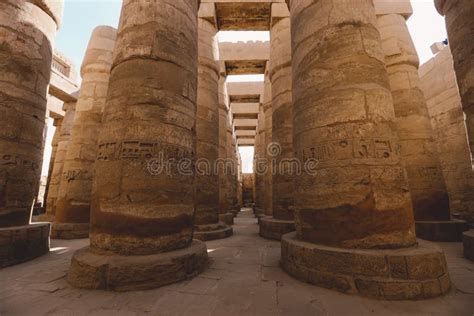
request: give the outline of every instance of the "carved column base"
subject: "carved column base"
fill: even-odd
[[[89,227],[90,227],[89,223],[53,223],[51,234],[51,239],[63,239],[67,240],[78,239],[82,239],[89,238]]]
[[[220,223],[219,224],[203,225],[198,225],[195,230],[193,238],[199,240],[203,241],[207,241],[226,238],[232,236],[233,232],[232,227],[227,225],[228,224]]]
[[[209,261],[206,246],[203,242],[194,240],[190,246],[179,250],[163,253],[151,255],[137,256],[122,256],[114,254],[100,253],[95,253],[88,247],[83,248],[75,252],[73,256],[67,278],[69,283],[75,287],[87,289],[97,289],[119,291],[145,290],[160,287],[187,279],[193,277],[202,272],[207,268]]]
[[[4,228],[0,228],[0,268],[10,266],[31,260],[49,252],[50,246],[49,239],[51,224],[49,223],[33,223],[29,225]]]
[[[233,225],[234,223],[234,214],[232,213],[227,213],[223,214],[220,214],[219,217],[219,221],[224,223],[228,225]]]
[[[356,294],[382,300],[403,300],[426,299],[444,295],[449,291],[451,284],[443,251],[436,245],[427,241],[419,240],[417,245],[409,248],[391,249],[348,249],[324,246],[297,240],[295,232],[282,236],[282,252],[281,265],[286,272],[299,280],[322,287],[349,294]]]
[[[444,242],[462,242],[463,238],[463,232],[469,230],[469,226],[467,222],[462,220],[450,220],[448,221],[416,221],[415,224],[416,230],[416,234],[417,238],[433,241]]]
[[[468,260],[474,261],[474,230],[470,230],[470,231],[465,232],[464,231],[463,236],[464,254],[465,258],[470,259]]]
[[[295,231],[295,225],[294,221],[280,220],[273,217],[268,216],[264,216],[259,219],[259,229],[260,227],[259,233],[261,237],[268,239],[281,240],[282,236],[288,233]]]

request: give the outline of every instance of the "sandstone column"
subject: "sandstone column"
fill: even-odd
[[[267,62],[265,78],[264,85],[265,85],[264,92],[264,98],[263,102],[265,119],[265,143],[264,148],[266,161],[265,186],[265,191],[264,214],[267,216],[273,216],[272,201],[272,177],[273,179],[272,170],[272,161],[273,157],[269,151],[270,145],[272,142],[272,87],[271,82],[268,75],[268,70],[270,67],[270,62]]]
[[[282,236],[282,265],[287,272],[300,279],[311,283],[349,293],[384,299],[426,298],[440,295],[448,290],[450,285],[443,253],[437,246],[421,240],[416,244],[412,207],[405,172],[400,162],[399,145],[392,99],[372,0],[350,0],[292,1],[290,3],[291,12],[294,122],[294,148],[297,158],[306,166],[295,182],[295,212],[296,232]],[[313,171],[307,164],[310,157],[320,162]]]
[[[73,127],[62,173],[62,179],[58,194],[58,200],[55,221],[52,231],[52,238],[66,239],[87,238],[89,234],[90,208],[92,184],[94,173],[94,164],[103,111],[107,95],[111,67],[116,36],[116,30],[108,26],[100,26],[95,28],[92,34],[81,69],[82,83],[78,99]]]
[[[62,16],[63,1],[41,0],[2,0],[0,4],[0,174],[0,250],[1,255],[0,268],[32,259],[49,251],[49,239],[50,223],[30,224],[31,214],[40,177],[43,154],[43,141],[47,99],[47,91],[50,77],[55,34]]]
[[[219,72],[218,61],[219,57],[216,26],[208,20],[203,18],[201,14],[198,20],[199,54],[197,104],[196,130],[197,140],[197,159],[196,194],[196,209],[194,238],[205,241],[229,237],[232,233],[232,228],[219,220],[219,175],[216,169],[219,153]]]
[[[385,63],[389,77],[389,81],[392,92],[397,127],[400,140],[402,162],[406,168],[413,205],[417,236],[424,239],[442,241],[462,241],[462,232],[468,229],[467,223],[463,221],[450,220],[450,212],[449,199],[439,160],[427,106],[424,95],[420,87],[420,82],[418,74],[419,60],[416,49],[405,21],[405,17],[400,14],[388,14],[377,17],[378,28],[381,35],[383,49],[385,56]]]
[[[59,140],[60,138],[61,126],[63,121],[63,117],[58,115],[59,116],[54,118],[53,125],[55,128],[54,134],[52,138],[51,145],[51,154],[45,190],[43,208],[46,212],[36,217],[31,218],[36,222],[53,222],[55,214],[51,212],[52,208],[49,209],[50,212],[48,212],[47,201],[48,201],[49,191],[50,186],[53,175],[53,171],[57,153]],[[44,151],[44,145],[43,148]]]
[[[232,115],[230,112],[228,119],[226,123],[227,125],[226,147],[227,153],[227,157],[228,161],[232,163],[232,167],[227,173],[227,198],[229,210],[235,217],[239,211],[236,206],[237,192],[237,185],[236,181],[238,165],[237,164],[237,160],[235,148],[235,143],[233,127],[232,122]]]
[[[102,124],[98,140],[98,147],[92,193],[90,237],[90,246],[75,252],[68,275],[68,281],[75,286],[83,288],[118,290],[122,291],[153,288],[188,278],[204,270],[208,263],[206,247],[203,242],[192,239],[194,226],[194,165],[196,142],[197,40],[197,19],[198,1],[149,0],[124,0]]]
[[[59,128],[57,143],[57,147],[52,168],[52,170],[48,187],[48,193],[46,203],[46,213],[49,220],[54,221],[56,216],[57,204],[59,190],[62,180],[63,167],[70,140],[71,132],[73,125],[75,114],[76,102],[69,103],[64,103],[63,108],[65,113],[64,117],[61,121],[61,124]],[[51,237],[54,238],[52,233]]]
[[[291,31],[289,13],[285,4],[272,4],[272,24],[270,33],[271,41],[271,50],[270,54],[271,66],[269,73],[272,91],[272,141],[268,149],[275,163],[272,182],[272,216],[260,219],[260,236],[273,239],[280,240],[282,235],[294,231],[294,186],[293,181],[297,170],[293,164],[294,153],[293,148],[293,119],[292,88],[291,47]]]
[[[259,217],[264,216],[265,186],[265,171],[260,169],[265,167],[264,161],[265,157],[265,122],[264,109],[263,104],[259,104],[259,110],[257,128],[255,139],[254,152],[254,182],[255,180],[254,189],[254,212],[258,218]]]
[[[474,2],[470,0],[435,0],[435,4],[440,14],[445,16],[450,48],[454,59],[454,66],[462,102],[464,112],[466,116],[466,122],[471,153],[471,158],[474,158],[474,39]]]
[[[233,213],[229,212],[229,204],[227,199],[228,193],[228,185],[227,181],[228,163],[226,145],[227,147],[227,126],[229,111],[227,87],[225,71],[222,70],[219,81],[219,206],[219,220],[229,225],[233,225]]]

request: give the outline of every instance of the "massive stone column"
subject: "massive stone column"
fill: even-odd
[[[52,167],[51,177],[48,186],[48,193],[46,203],[46,213],[47,219],[54,221],[56,214],[59,190],[62,180],[63,169],[67,151],[69,146],[71,133],[75,116],[76,102],[71,102],[69,103],[64,103],[63,108],[65,114],[61,122],[58,135],[57,142],[57,146]],[[52,233],[51,237],[54,238]]]
[[[266,163],[265,182],[264,212],[265,216],[273,216],[272,199],[272,169],[272,161],[273,157],[269,151],[269,147],[272,142],[272,87],[271,82],[268,75],[268,69],[270,68],[270,64],[271,63],[267,62],[267,70],[265,75],[264,88],[264,98],[263,103],[265,119],[265,142],[264,147]]]
[[[406,169],[413,205],[417,236],[424,239],[442,241],[462,241],[462,232],[468,229],[467,223],[463,221],[450,220],[450,208],[449,199],[437,151],[427,106],[424,95],[420,87],[420,82],[418,74],[419,60],[416,49],[405,21],[405,17],[399,14],[378,15],[377,22],[382,41],[382,45],[385,56],[385,63],[389,77],[389,81],[392,93],[395,112],[395,120],[400,140],[402,162]]]
[[[197,155],[196,198],[195,232],[194,238],[205,241],[229,237],[232,233],[232,228],[219,220],[219,175],[216,169],[219,156],[219,73],[218,61],[219,57],[217,39],[217,30],[214,24],[201,16],[198,21],[199,53],[197,104],[196,130],[197,140],[196,151]]]
[[[78,99],[71,137],[61,174],[62,179],[58,194],[56,216],[52,231],[52,238],[66,239],[87,238],[89,233],[90,210],[92,183],[94,175],[94,163],[96,156],[97,142],[101,125],[103,112],[107,94],[116,36],[116,30],[108,26],[100,26],[95,28],[92,34],[81,69],[82,84]]]
[[[208,261],[205,243],[193,239],[195,209],[194,164],[196,148],[196,111],[198,32],[197,17],[198,1],[154,0],[124,0],[102,124],[99,136],[91,206],[90,246],[74,252],[67,280],[73,285],[82,288],[117,290],[122,291],[153,288],[188,278],[205,269]]]
[[[255,137],[254,154],[254,212],[257,217],[261,217],[264,216],[265,190],[265,170],[263,170],[265,167],[265,132],[265,123],[264,108],[262,102],[259,106],[259,111],[257,124],[257,128]]]
[[[293,146],[293,119],[292,88],[291,47],[291,31],[289,13],[285,4],[272,4],[272,11],[273,15],[270,34],[271,40],[271,67],[269,71],[269,78],[271,82],[272,94],[272,142],[267,149],[275,162],[272,183],[272,216],[260,219],[260,236],[273,239],[280,240],[282,235],[294,231],[294,179],[296,171],[293,162],[294,155]]]
[[[235,148],[235,143],[233,127],[232,122],[233,119],[230,113],[228,119],[226,123],[227,131],[226,142],[227,158],[229,162],[231,162],[232,167],[228,169],[230,169],[227,173],[227,198],[229,210],[235,217],[239,211],[236,206],[237,192],[237,164],[237,160]]]
[[[225,72],[222,72],[219,81],[219,165],[219,218],[220,220],[228,225],[233,225],[234,221],[233,220],[234,217],[233,213],[229,212],[229,204],[227,199],[228,193],[228,188],[227,177],[228,167],[232,167],[228,163],[226,145],[227,147],[227,125],[229,113],[229,105]]]
[[[440,14],[445,16],[450,48],[454,59],[454,66],[462,102],[464,112],[466,116],[466,122],[471,153],[471,158],[474,158],[474,41],[472,40],[474,37],[474,2],[470,0],[435,0],[435,4]]]
[[[47,98],[47,91],[50,77],[55,34],[62,16],[63,1],[41,0],[2,0],[0,6],[0,208],[0,268],[32,259],[49,251],[49,241],[50,223],[30,224],[31,214],[40,177],[43,154],[43,143]]]
[[[58,143],[59,143],[61,127],[64,117],[58,115],[58,117],[53,118],[53,125],[55,128],[54,134],[52,138],[51,145],[51,153],[46,184],[43,207],[46,212],[38,216],[33,216],[32,219],[35,222],[53,222],[54,220],[55,214],[50,212],[54,209],[50,208],[48,213],[47,203],[49,194],[49,190],[52,178],[54,166],[58,149]]]
[[[383,299],[408,299],[433,297],[449,291],[450,283],[443,252],[436,246],[426,241],[416,241],[412,206],[405,172],[401,164],[393,103],[372,0],[342,1],[338,0],[291,1],[291,6],[294,125],[294,148],[297,158],[305,165],[295,183],[295,212],[296,232],[282,236],[282,266],[290,274],[304,281],[345,292]],[[316,168],[308,168],[309,159],[319,160]]]

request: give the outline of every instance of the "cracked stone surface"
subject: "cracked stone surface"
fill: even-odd
[[[290,277],[279,267],[280,251],[280,242],[266,240],[258,237],[258,226],[250,209],[244,209],[235,220],[234,236],[227,239],[207,242],[208,253],[213,261],[209,269],[193,279],[155,290],[120,293],[76,289],[67,284],[65,277],[69,266],[71,256],[74,251],[88,244],[88,239],[70,241],[52,240],[52,251],[47,255],[32,261],[2,270],[0,274],[0,315],[142,315],[348,315],[471,315],[474,308],[474,264],[463,258],[461,243],[438,243],[445,252],[454,289],[444,297],[425,301],[408,301],[396,302],[378,301],[360,297],[346,295],[302,283]]]

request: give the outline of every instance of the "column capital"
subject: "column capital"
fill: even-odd
[[[203,19],[213,24],[216,28],[217,30],[217,19],[216,14],[215,3],[201,3],[199,9],[198,13],[198,17]]]

